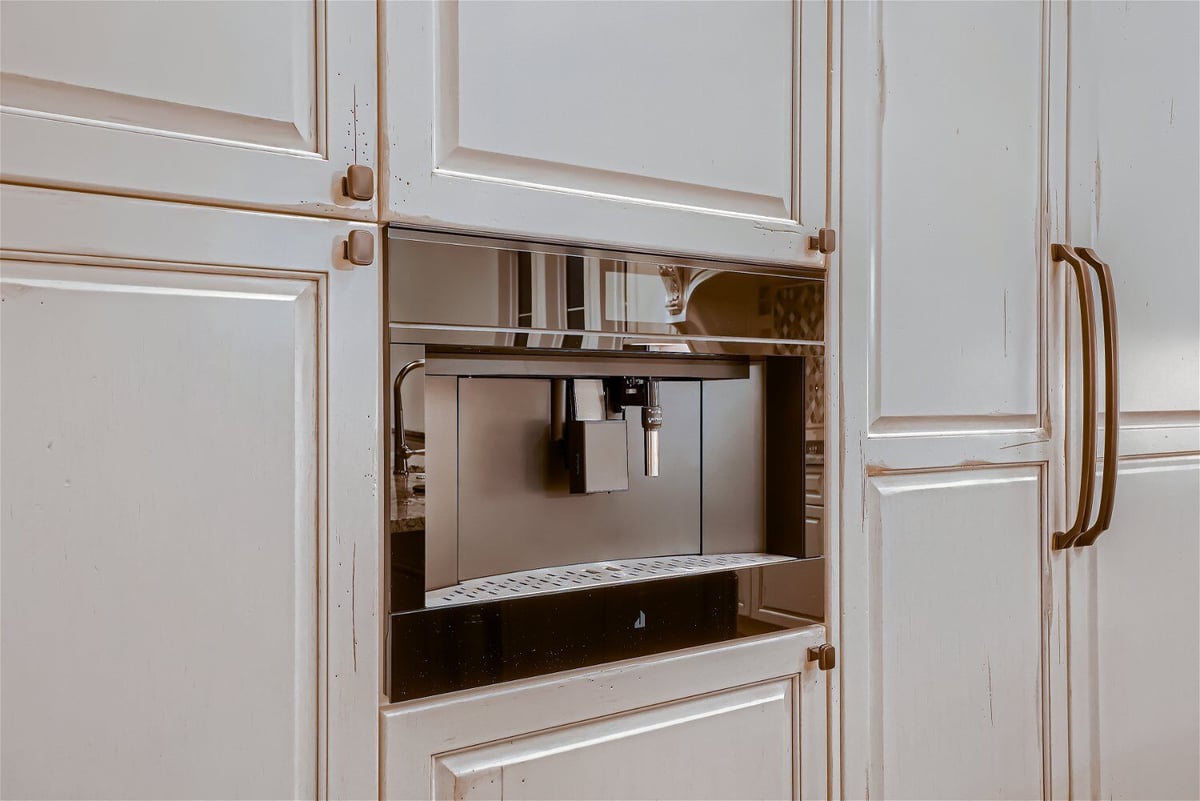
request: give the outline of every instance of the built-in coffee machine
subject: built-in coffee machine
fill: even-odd
[[[821,276],[784,268],[720,263],[392,228],[387,253],[393,408],[389,606],[389,695],[394,701],[727,639],[772,624],[753,625],[747,588],[764,567],[820,558],[825,536],[805,485],[823,440],[823,282]]]

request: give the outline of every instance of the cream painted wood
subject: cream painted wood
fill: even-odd
[[[940,430],[1037,429],[1040,405],[1038,364],[1042,294],[1041,201],[1045,150],[1041,121],[1047,88],[1042,78],[1043,10],[1037,3],[885,4],[881,15],[880,114],[877,238],[879,249],[873,267],[876,286],[871,430],[883,433]],[[937,314],[918,313],[923,308],[937,308]],[[935,31],[954,31],[954,35],[929,35]]]
[[[942,4],[868,2],[844,5],[841,56],[839,226],[843,242],[830,267],[840,278],[840,358],[843,423],[840,536],[834,566],[840,605],[838,713],[841,797],[1054,797],[1067,795],[1065,568],[1049,551],[1049,536],[1063,519],[1063,427],[1052,425],[1064,409],[1062,341],[1064,282],[1047,260],[1048,243],[1061,235],[1065,220],[1053,210],[1065,195],[1065,4],[987,2]]]
[[[437,798],[487,799],[681,799],[788,798],[793,796],[793,750],[797,733],[795,679],[784,678],[653,707],[435,758],[433,795]]]
[[[1043,794],[1042,673],[1042,564],[1046,556],[1042,530],[1042,470],[1025,464],[963,471],[911,473],[873,477],[868,483],[868,520],[875,574],[871,587],[874,625],[870,640],[872,718],[879,722],[876,757],[881,762],[882,784],[870,788],[884,798],[1034,798]]]
[[[169,797],[185,791],[203,797],[315,797],[317,769],[317,551],[322,533],[317,524],[316,282],[311,281],[9,261],[3,262],[3,492],[6,509],[3,542],[3,787],[6,797]]]
[[[528,798],[766,797],[828,798],[825,739],[825,674],[804,660],[807,648],[824,642],[824,627],[815,625],[803,629],[521,681],[384,707],[381,720],[383,798]]]
[[[352,163],[376,167],[376,6],[366,0],[211,3],[195,2],[152,3],[124,0],[115,2],[10,0],[0,9],[0,131],[5,139],[0,171],[6,181],[101,192],[290,211],[304,214],[375,219],[374,201],[354,201],[342,193],[341,178]]]
[[[380,454],[381,286],[378,264],[352,268],[340,255],[348,223],[6,186],[0,190],[0,241],[4,249],[3,360],[4,446],[3,611],[3,794],[16,796],[85,797],[373,797],[377,791],[377,715],[380,681],[378,558],[383,511],[377,484]]]
[[[1200,12],[1194,4],[1155,3],[1115,5],[1076,4],[1071,18],[1070,187],[1070,242],[1093,247],[1112,266],[1118,318],[1121,389],[1120,454],[1119,468],[1112,525],[1089,549],[1070,552],[1071,784],[1075,797],[1142,798],[1194,798],[1200,795],[1200,777],[1193,757],[1200,749],[1196,676],[1200,668],[1200,410],[1200,280],[1194,255],[1200,244],[1194,220],[1200,212],[1200,121],[1195,53],[1200,45]],[[1073,480],[1082,469],[1073,446],[1068,451]],[[1068,420],[1074,439],[1082,429],[1074,408]],[[1080,389],[1079,376],[1072,374],[1072,392]]]
[[[1200,797],[1200,770],[1194,756],[1200,752],[1200,691],[1196,682],[1200,671],[1200,454],[1186,456],[1125,459],[1120,462],[1113,524],[1091,548],[1071,552],[1071,674],[1072,788],[1074,797],[1129,799],[1189,799]]]
[[[1195,254],[1200,250],[1200,188],[1197,181],[1200,174],[1200,76],[1194,58],[1200,43],[1200,7],[1193,3],[1141,3],[1133,4],[1079,3],[1073,9],[1071,31],[1071,68],[1074,86],[1070,104],[1071,243],[1091,246],[1112,266],[1120,324],[1121,413],[1123,429],[1200,428],[1200,275]],[[1165,452],[1171,449],[1161,442],[1142,452]]]
[[[824,1],[751,3],[725,2],[648,3],[388,2],[381,7],[386,47],[382,53],[385,215],[388,219],[655,251],[821,266],[825,258],[809,247],[808,237],[826,222],[829,7]]]

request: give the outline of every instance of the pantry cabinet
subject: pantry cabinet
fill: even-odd
[[[1197,77],[1184,55],[1200,49],[1194,4],[871,3],[845,6],[841,252],[846,445],[841,564],[841,793],[846,797],[1196,797],[1200,784],[1191,755],[1197,751],[1197,525],[1200,482],[1200,312],[1197,308]],[[1090,493],[1097,496],[1083,527],[1102,519],[1107,498],[1115,499],[1110,527],[1090,545],[1058,548]],[[1091,249],[1111,267],[1111,286],[1083,262],[1078,272],[1054,245]],[[1096,370],[1084,369],[1084,319],[1093,321]],[[1119,427],[1119,451],[1104,453],[1109,427]],[[1101,313],[1106,294],[1115,301],[1115,329]],[[1111,330],[1120,382],[1104,347]],[[1103,413],[1112,385],[1120,416]],[[1085,397],[1095,391],[1097,418],[1085,413]],[[1105,489],[1104,470],[1114,470],[1115,496]]]
[[[4,797],[165,797],[262,798],[369,797],[375,793],[377,669],[378,427],[381,358],[378,266],[352,266],[340,256],[349,224],[9,186],[2,196],[3,267],[0,276],[3,409],[3,565],[2,790]]]
[[[375,220],[374,177],[362,171],[376,167],[376,5],[369,1],[306,2],[168,3],[12,0],[0,8],[0,131],[4,140],[0,168],[4,181],[98,192],[285,211],[302,214]],[[342,187],[349,167],[356,166],[351,187]]]
[[[1119,459],[1102,459],[1095,476],[1097,504],[1102,504],[1104,469],[1116,470],[1111,526],[1091,546],[1067,551],[1071,635],[1069,653],[1072,789],[1077,796],[1115,799],[1200,797],[1200,771],[1193,756],[1200,751],[1200,690],[1200,465],[1200,237],[1195,220],[1200,219],[1200,77],[1194,62],[1200,47],[1200,7],[1193,3],[1082,3],[1074,8],[1070,28],[1069,243],[1091,249],[1110,267],[1116,308],[1119,416]],[[1067,451],[1073,493],[1082,468],[1078,437],[1088,428],[1077,403],[1068,408],[1073,441]],[[1103,413],[1109,366],[1102,353],[1097,360],[1098,405]],[[1083,391],[1083,378],[1073,370],[1071,390]],[[1101,443],[1106,426],[1118,424],[1100,414]],[[1077,358],[1078,342],[1067,353]]]
[[[382,796],[387,799],[460,798],[464,799],[827,798],[825,676],[815,662],[807,662],[807,648],[824,643],[824,627],[815,625],[770,637],[760,637],[514,683],[507,685],[383,707],[381,721],[383,765]]]
[[[831,10],[824,0],[767,2],[621,3],[433,2],[385,3],[382,12],[384,215],[389,220],[657,252],[822,267],[825,259],[809,240],[826,222]]]

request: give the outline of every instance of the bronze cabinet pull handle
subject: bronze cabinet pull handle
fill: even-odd
[[[1103,457],[1104,461],[1100,503],[1095,522],[1078,536],[1073,545],[1077,547],[1085,547],[1093,544],[1100,535],[1110,527],[1115,497],[1118,455],[1119,415],[1118,356],[1117,348],[1118,338],[1114,286],[1109,265],[1098,258],[1091,248],[1074,248],[1078,256],[1096,272],[1098,280],[1102,318],[1105,330],[1104,339],[1105,369],[1105,436]]]
[[[1096,408],[1094,306],[1090,277],[1079,257],[1069,245],[1051,244],[1051,257],[1055,262],[1066,261],[1073,270],[1078,290],[1081,314],[1081,330],[1083,361],[1083,426],[1080,485],[1077,510],[1074,522],[1066,531],[1054,533],[1052,543],[1054,549],[1070,548],[1083,531],[1091,515],[1096,456],[1097,413]]]

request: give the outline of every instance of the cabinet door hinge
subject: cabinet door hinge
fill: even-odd
[[[809,242],[810,249],[816,250],[823,254],[830,254],[836,250],[836,231],[831,228],[820,228],[816,236],[811,236]]]
[[[836,664],[836,651],[834,646],[828,643],[824,643],[818,646],[810,647],[807,650],[807,661],[811,662],[816,661],[820,670],[825,671],[832,669]]]

